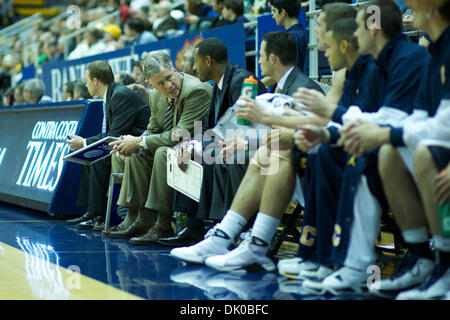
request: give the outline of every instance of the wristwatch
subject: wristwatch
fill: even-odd
[[[138,153],[141,154],[143,153],[145,149],[144,146],[144,142],[145,136],[142,136],[141,141],[140,139]]]

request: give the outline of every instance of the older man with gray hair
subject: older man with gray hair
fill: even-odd
[[[149,99],[152,114],[146,131],[140,136],[123,136],[119,141],[111,143],[114,147],[113,151],[123,157],[112,156],[112,172],[123,172],[124,176],[118,202],[120,206],[128,207],[128,213],[124,221],[109,232],[112,237],[131,238],[130,242],[137,244],[155,244],[160,237],[166,237],[173,234],[171,224],[173,192],[167,184],[166,169],[167,148],[177,145],[180,141],[172,138],[173,134],[179,131],[189,132],[193,137],[194,121],[202,121],[206,116],[208,112],[212,94],[212,86],[206,82],[202,82],[197,78],[181,72],[176,71],[169,56],[161,50],[147,54],[144,64],[145,77],[154,89],[150,94]],[[154,213],[158,214],[156,224],[154,218]]]
[[[26,82],[24,86],[24,99],[26,103],[33,104],[51,102],[51,98],[47,96],[44,95],[45,91],[45,86],[42,80],[35,78],[36,79],[31,79]]]

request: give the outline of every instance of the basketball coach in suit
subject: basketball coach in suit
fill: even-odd
[[[202,239],[204,234],[203,220],[219,220],[225,215],[242,180],[248,167],[249,151],[245,151],[246,162],[241,165],[235,153],[233,163],[213,164],[210,169],[212,179],[206,180],[204,176],[199,204],[186,197],[178,194],[175,206],[176,211],[187,213],[188,217],[187,227],[174,237],[162,238],[157,242],[161,244],[175,247],[191,245]],[[278,83],[274,88],[276,93],[291,95],[296,92],[298,88],[304,87],[323,92],[319,85],[303,73],[295,64],[295,43],[292,35],[285,31],[265,33],[261,45],[259,62],[263,76],[269,76]],[[237,146],[231,145],[227,147],[238,150]],[[238,144],[242,146],[244,142]]]
[[[256,78],[254,74],[242,67],[234,64],[228,60],[228,51],[226,46],[220,39],[214,38],[207,38],[198,43],[194,49],[194,70],[201,81],[207,81],[211,80],[215,82],[211,103],[208,114],[203,123],[203,131],[214,128],[218,121],[229,108],[233,106],[241,94],[241,90],[244,79],[252,76]],[[187,225],[177,236],[159,239],[158,243],[171,246],[185,245],[197,242],[203,238],[203,220],[196,219],[198,203],[179,192],[175,191],[174,202],[174,211],[188,214]],[[200,202],[209,205],[211,204],[210,198],[212,193],[212,187],[214,179],[214,164],[208,164],[203,161],[203,178],[201,192]],[[258,94],[266,93],[266,89],[262,82],[258,81]],[[203,141],[203,149],[205,149],[207,144],[211,141]]]
[[[138,244],[156,243],[159,237],[172,235],[173,231],[171,227],[173,192],[167,185],[167,149],[176,145],[181,141],[176,138],[179,131],[188,132],[192,138],[194,131],[194,122],[199,120],[200,124],[208,113],[212,92],[212,87],[209,83],[201,82],[198,78],[176,71],[169,56],[161,51],[149,54],[145,59],[144,70],[147,79],[154,89],[150,94],[150,103],[152,115],[146,131],[140,136],[127,136],[116,142],[111,143],[118,154],[125,156],[125,160],[113,155],[113,172],[124,172],[123,181],[119,197],[118,204],[122,206],[128,207],[128,213],[124,221],[108,233],[115,237],[130,238],[130,242]],[[157,222],[153,220],[157,212]]]
[[[114,82],[114,75],[109,64],[104,61],[94,61],[88,65],[85,75],[87,88],[91,96],[103,97],[103,114],[102,133],[88,138],[73,135],[66,142],[70,147],[74,151],[108,136],[118,137],[125,134],[140,135],[145,129],[151,114],[149,105],[137,93],[123,85]],[[80,227],[102,229],[104,222],[107,201],[106,197],[111,168],[111,157],[107,157],[93,164],[84,166],[82,174],[77,204],[81,207],[87,207],[87,213],[78,218],[68,220],[67,224],[74,224]]]

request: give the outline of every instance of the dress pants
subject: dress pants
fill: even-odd
[[[159,217],[164,216],[166,222],[171,219],[173,200],[173,190],[167,185],[167,151],[168,147],[162,146],[157,149],[154,155],[147,151],[142,154],[135,154],[129,157],[124,160],[116,157],[113,158],[113,172],[124,172],[122,185],[118,201],[118,205],[128,207],[133,206],[139,208],[148,208],[158,212]]]
[[[111,157],[107,157],[90,165],[83,166],[79,192],[77,202],[77,206],[82,207],[86,207],[88,212],[96,216],[105,216],[107,204],[107,194],[111,170]]]
[[[175,192],[174,211],[182,212],[188,214],[188,216],[195,217],[202,219],[221,220],[231,206],[235,194],[243,178],[248,167],[249,153],[245,152],[245,163],[237,162],[236,155],[233,164],[207,164],[203,163],[203,178],[200,199],[199,203],[178,192]]]

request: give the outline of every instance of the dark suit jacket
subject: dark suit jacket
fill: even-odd
[[[114,82],[108,86],[106,100],[106,133],[102,133],[95,136],[90,137],[86,139],[86,143],[90,144],[107,136],[112,136],[117,137],[128,134],[138,136],[146,129],[151,113],[149,105],[138,94],[124,85]]]
[[[296,65],[287,78],[283,88],[279,93],[285,94],[291,96],[296,92],[298,88],[303,87],[313,89],[318,91],[324,93],[320,86],[313,80],[306,76]],[[273,87],[276,88],[276,86]]]
[[[220,92],[220,96],[216,96],[219,94],[217,83],[214,87],[208,116],[205,119],[203,123],[203,131],[213,128],[216,124],[218,119],[225,113],[228,108],[233,106],[241,94],[242,83],[244,79],[249,77],[252,75],[256,78],[251,72],[237,65],[233,65],[232,63],[228,63],[224,76],[222,88]],[[267,92],[265,87],[258,79],[258,95]],[[217,106],[220,108],[216,119],[216,108]]]

